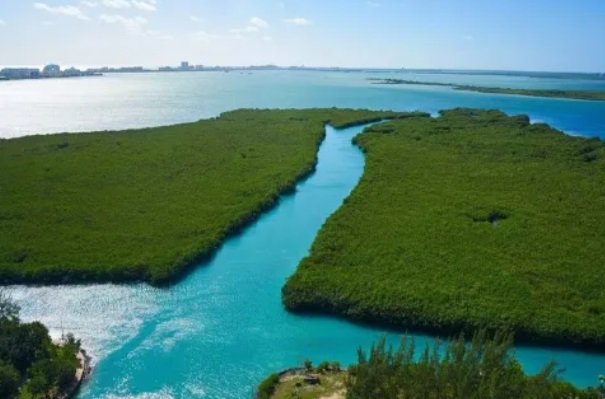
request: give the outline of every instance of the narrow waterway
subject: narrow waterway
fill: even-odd
[[[21,306],[23,319],[43,321],[56,336],[63,330],[77,335],[94,358],[96,367],[91,378],[82,391],[80,398],[250,398],[257,383],[270,372],[302,363],[307,358],[314,361],[337,360],[345,364],[354,361],[356,347],[369,345],[385,333],[381,330],[363,327],[329,317],[298,316],[285,312],[281,303],[281,286],[308,250],[322,224],[340,205],[357,183],[363,171],[364,161],[361,151],[351,144],[351,139],[364,128],[358,127],[337,131],[327,126],[327,136],[320,150],[317,170],[311,177],[298,185],[296,193],[283,198],[277,207],[264,215],[239,236],[229,239],[209,264],[202,265],[177,286],[162,290],[143,285],[114,286],[109,285],[43,287],[16,287],[9,290]],[[605,371],[605,356],[567,350],[519,348],[518,352],[526,369],[532,373],[553,358],[566,370],[565,377],[580,386],[594,385],[598,374]],[[417,336],[417,344],[424,345],[427,337]],[[397,334],[389,334],[389,340],[398,340]]]

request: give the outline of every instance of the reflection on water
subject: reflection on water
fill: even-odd
[[[71,131],[88,131],[153,126],[192,121],[215,116],[224,111],[242,107],[275,108],[329,107],[334,106],[379,109],[436,111],[456,107],[498,108],[512,114],[524,113],[568,132],[592,136],[597,135],[605,136],[605,102],[597,102],[473,93],[453,90],[449,87],[392,85],[373,85],[367,79],[371,77],[388,77],[422,81],[446,82],[497,87],[580,89],[605,90],[605,81],[532,78],[516,76],[433,74],[362,72],[256,71],[251,74],[214,72],[123,74],[111,74],[101,77],[14,81],[0,82],[0,137],[13,137],[26,134]]]

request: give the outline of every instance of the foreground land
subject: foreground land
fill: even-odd
[[[347,377],[346,371],[340,370],[340,366],[333,368],[331,364],[325,363],[315,368],[310,365],[306,368],[291,369],[278,374],[274,374],[265,379],[259,386],[257,395],[257,399],[343,399],[346,393],[345,384]]]
[[[433,348],[426,347],[421,353],[410,339],[404,338],[398,349],[387,348],[384,340],[379,341],[368,353],[360,349],[358,353],[358,362],[350,367],[346,373],[326,363],[314,369],[308,362],[307,367],[270,376],[260,384],[256,399],[288,399],[292,398],[309,399],[367,399],[386,398],[419,399],[433,398],[438,399],[512,399],[602,399],[603,387],[580,390],[560,380],[554,363],[548,364],[536,375],[525,375],[512,349],[512,335],[499,333],[492,337],[481,331],[474,335],[473,339],[467,342],[461,337],[448,343],[445,348],[440,348],[438,341]],[[595,384],[599,381],[595,375]]]
[[[403,328],[414,328],[442,333],[477,329],[482,326],[511,328],[519,338],[566,344],[587,345],[602,349],[605,342],[605,298],[602,249],[605,245],[605,147],[602,141],[567,136],[542,124],[530,124],[527,116],[509,117],[500,112],[459,109],[443,112],[439,118],[416,118],[387,122],[367,130],[355,140],[366,153],[366,170],[360,183],[343,205],[324,225],[306,258],[283,289],[284,304],[292,311],[316,311],[342,315],[354,320],[383,323]]]
[[[0,291],[0,398],[7,399],[51,399],[68,397],[74,393],[81,381],[84,364],[80,364],[78,357],[80,350],[80,343],[70,336],[65,339],[60,345],[52,342],[47,329],[40,322],[26,323],[19,320],[19,308]]]
[[[101,281],[146,281],[159,284],[176,278],[195,262],[209,256],[225,239],[274,203],[279,195],[293,189],[296,182],[314,169],[318,147],[324,135],[324,123],[328,121],[338,127],[396,116],[396,113],[353,110],[243,110],[226,113],[218,118],[174,126],[129,131],[35,136],[0,141],[0,284],[21,283],[51,283]]]
[[[605,91],[579,90],[560,90],[522,89],[508,88],[488,87],[468,85],[462,85],[446,83],[430,82],[396,79],[378,79],[372,78],[371,81],[375,84],[398,85],[414,85],[441,86],[450,87],[456,90],[477,92],[481,93],[502,94],[554,98],[562,98],[597,101],[605,101]]]

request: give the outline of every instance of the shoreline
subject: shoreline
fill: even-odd
[[[314,305],[301,306],[294,309],[284,304],[287,311],[295,315],[313,317],[322,317],[327,316],[351,323],[359,326],[382,329],[394,334],[404,335],[409,333],[427,335],[437,338],[452,339],[463,333],[468,335],[486,326],[475,326],[461,322],[458,326],[443,326],[439,327],[410,321],[403,323],[394,322],[378,316],[359,317],[350,315],[345,308],[343,311],[321,309]],[[570,341],[565,335],[548,337],[526,331],[514,330],[515,347],[528,347],[548,349],[578,351],[589,354],[605,354],[605,341]],[[498,331],[496,327],[491,328],[487,327],[488,331]]]
[[[589,101],[605,101],[605,91],[579,90],[543,89],[524,89],[476,86],[451,83],[430,82],[388,78],[386,79],[374,78],[367,79],[375,85],[414,85],[431,86],[448,87],[458,91],[472,92],[488,94],[515,95],[529,97],[563,99]]]
[[[35,81],[42,80],[70,79],[75,78],[96,77],[100,77],[105,76],[101,73],[97,73],[93,74],[74,75],[70,76],[43,76],[32,78],[33,77],[17,78],[5,78],[4,76],[0,76],[0,82],[19,81],[27,81],[31,80]]]
[[[91,363],[91,359],[83,348],[78,351],[77,357],[79,362],[79,366],[76,370],[75,379],[74,383],[62,394],[60,394],[58,399],[71,399],[76,397],[80,389],[85,381],[90,375],[92,371]]]
[[[63,391],[57,393],[56,399],[71,399],[75,398],[86,379],[91,375],[92,371],[91,361],[92,359],[87,353],[85,349],[80,348],[76,354],[76,358],[78,361],[78,367],[76,368],[73,382]],[[62,346],[63,342],[62,340],[52,341],[57,345]]]

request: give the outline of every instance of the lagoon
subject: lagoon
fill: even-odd
[[[229,239],[209,263],[201,265],[182,282],[166,290],[143,285],[104,285],[10,288],[13,298],[21,305],[24,320],[42,320],[56,337],[63,331],[76,334],[93,357],[97,369],[79,397],[83,398],[251,398],[256,384],[270,372],[302,363],[307,357],[316,362],[327,359],[349,363],[355,360],[355,348],[369,345],[385,333],[395,342],[400,334],[328,317],[295,315],[285,312],[281,303],[281,286],[306,254],[323,221],[343,202],[363,173],[364,157],[350,140],[361,131],[360,127],[337,131],[328,127],[327,137],[321,147],[316,173],[298,185],[296,193],[282,198],[279,205],[235,237]],[[27,86],[55,81],[15,82],[26,86],[8,88],[17,92],[7,97],[7,87],[0,85],[0,112],[9,117],[0,119],[0,130],[6,137],[33,133],[118,128],[164,124],[213,116],[227,107],[348,106],[379,108],[435,110],[456,105],[498,107],[512,113],[523,112],[570,132],[593,136],[605,132],[605,104],[576,101],[451,92],[440,88],[412,90],[366,86],[365,77],[342,73],[294,72],[256,72],[252,75],[203,73],[120,75],[60,82],[68,95],[53,100],[51,93],[61,87]],[[563,349],[518,347],[517,353],[527,371],[534,372],[551,359],[567,370],[562,376],[580,386],[594,385],[605,363],[605,355]],[[433,338],[416,334],[417,343],[422,346]],[[31,108],[28,118],[24,109],[37,102],[43,106]]]

